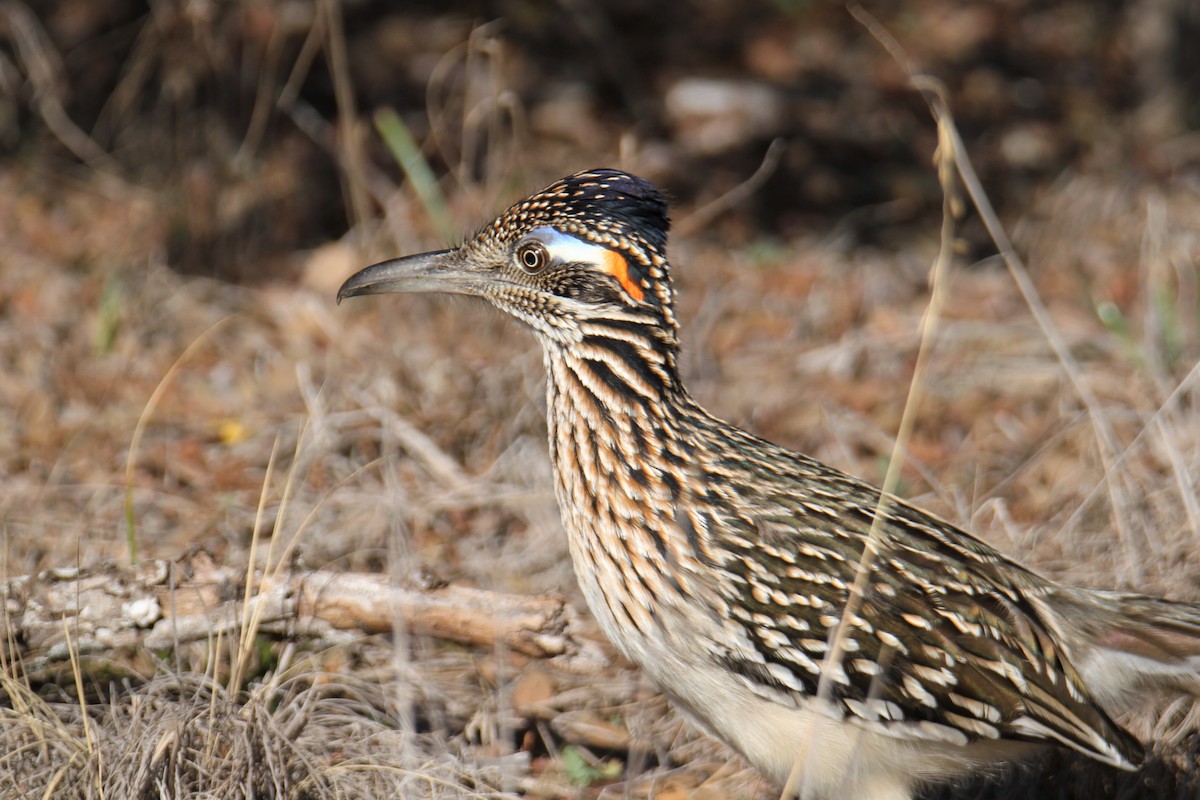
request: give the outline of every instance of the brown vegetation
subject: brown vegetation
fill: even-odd
[[[377,257],[434,248],[556,176],[601,163],[645,174],[673,193],[686,380],[706,406],[745,427],[877,482],[882,479],[912,371],[942,201],[931,165],[936,129],[896,63],[838,4],[607,4],[471,3],[450,14],[438,4],[234,3],[55,0],[0,5],[0,474],[0,579],[207,552],[227,574],[373,573],[415,591],[451,584],[522,596],[562,592],[580,613],[581,640],[606,648],[582,610],[557,521],[543,436],[540,356],[528,337],[480,306],[422,298],[388,298],[337,308],[332,296],[342,278]],[[1104,3],[927,0],[871,7],[926,71],[944,81],[968,147],[1023,256],[1053,331],[1040,327],[974,215],[967,215],[900,491],[1056,578],[1200,600],[1200,431],[1195,367],[1200,359],[1200,154],[1192,3],[1167,0]],[[237,592],[224,597],[232,624],[192,645],[147,648],[117,663],[64,628],[57,670],[41,670],[13,615],[22,607],[6,589],[0,689],[0,797],[229,797],[592,796],[614,781],[606,796],[772,797],[773,793],[723,748],[686,727],[627,663],[575,672],[506,643],[465,645],[434,634],[341,633],[249,623]],[[1133,722],[1162,742],[1146,772],[1124,776],[1069,756],[936,797],[1196,797],[1196,743],[1187,708]],[[718,200],[755,172],[776,137],[787,144],[770,172],[733,203]]]

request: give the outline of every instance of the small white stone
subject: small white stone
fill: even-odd
[[[122,614],[140,628],[149,628],[162,617],[161,607],[155,598],[143,598],[122,605]]]

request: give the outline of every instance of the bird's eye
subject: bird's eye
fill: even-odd
[[[521,246],[517,254],[519,262],[523,269],[530,273],[537,273],[545,267],[549,260],[549,254],[544,245],[538,242],[531,242]]]

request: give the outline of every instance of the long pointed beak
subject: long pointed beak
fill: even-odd
[[[414,255],[382,262],[366,268],[351,276],[340,288],[337,295],[337,303],[348,297],[373,294],[411,292],[443,292],[474,295],[479,293],[480,278],[467,269],[458,250],[452,249]]]

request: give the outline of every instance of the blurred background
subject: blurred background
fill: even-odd
[[[873,481],[882,479],[911,373],[944,204],[933,163],[937,128],[901,66],[842,3],[798,0],[659,3],[520,0],[391,3],[354,0],[5,0],[0,18],[0,575],[178,554],[200,546],[224,563],[245,563],[253,533],[290,537],[302,566],[415,574],[513,593],[563,592],[579,603],[558,523],[545,448],[540,355],[529,336],[477,304],[404,296],[333,304],[340,281],[372,260],[454,244],[509,204],[563,175],[596,165],[624,168],[657,183],[673,200],[673,245],[689,387],[715,414]],[[1200,346],[1200,7],[1194,0],[866,0],[862,5],[900,44],[917,69],[941,81],[969,153],[1095,403],[1084,403],[972,210],[959,219],[949,309],[941,330],[901,492],[1056,578],[1199,599],[1200,447],[1193,376]],[[612,692],[595,690],[590,729],[564,721],[577,699],[542,715],[515,712],[508,694],[526,673],[502,654],[446,654],[430,643],[418,718],[462,746],[471,766],[498,753],[526,753],[519,784],[531,796],[561,796],[683,763],[700,765],[641,795],[719,791],[774,796],[680,724],[627,665],[614,667]],[[1072,763],[1048,796],[1143,797],[1147,775],[1125,778]],[[1194,758],[1170,756],[1162,796],[1184,796]],[[594,723],[616,720],[637,748],[596,737]],[[555,675],[551,699],[575,684]],[[1030,795],[1013,781],[990,792]]]
[[[301,0],[252,2],[43,0],[4,5],[0,136],[11,168],[48,192],[81,180],[80,168],[90,168],[151,194],[159,215],[161,259],[174,270],[234,282],[295,279],[296,251],[340,239],[354,226],[371,224],[410,192],[396,155],[375,131],[379,113],[394,113],[446,194],[477,194],[478,213],[580,165],[624,160],[688,205],[714,198],[752,174],[773,138],[788,145],[762,186],[726,216],[719,233],[731,246],[763,235],[783,239],[835,230],[851,245],[897,237],[941,203],[929,169],[934,129],[900,68],[839,2],[692,2],[659,8],[636,2],[528,1],[444,3]],[[1185,0],[1058,2],[920,0],[866,5],[923,70],[945,82],[958,122],[994,200],[1009,214],[1029,208],[1064,171],[1102,171],[1135,182],[1178,178],[1194,162],[1200,76],[1200,9]]]

